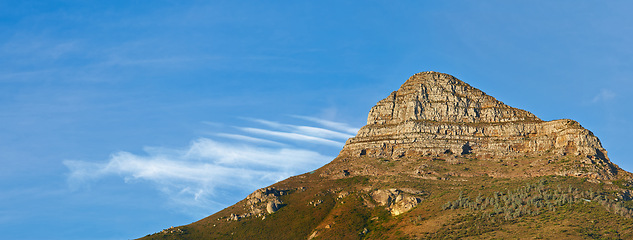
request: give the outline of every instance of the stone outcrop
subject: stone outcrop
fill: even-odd
[[[395,189],[380,189],[371,193],[373,200],[381,206],[385,206],[392,215],[396,216],[408,211],[412,209],[420,203],[422,199],[410,193],[405,192],[401,190]]]
[[[279,209],[279,206],[277,202],[275,201],[271,201],[267,203],[266,207],[266,211],[270,214],[274,213],[275,212]]]
[[[239,220],[243,218],[252,217],[261,217],[267,214],[271,214],[275,212],[284,205],[283,204],[279,197],[288,193],[284,190],[279,190],[272,187],[258,189],[247,196],[245,205],[244,206],[245,212],[241,214],[237,214],[233,213],[226,219],[229,221],[235,221]]]
[[[511,107],[458,79],[450,75],[431,71],[416,74],[407,80],[399,89],[380,101],[370,110],[366,126],[362,127],[356,136],[348,140],[340,155],[396,159],[400,159],[441,154],[451,154],[458,155],[473,154],[481,159],[506,159],[524,156],[577,156],[579,163],[597,166],[595,178],[612,178],[617,172],[617,167],[609,161],[606,150],[602,147],[598,138],[575,121],[566,119],[550,121],[544,121],[527,111]],[[564,175],[574,175],[574,173],[560,173]]]

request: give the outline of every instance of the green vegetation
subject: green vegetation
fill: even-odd
[[[355,177],[345,178],[344,178],[337,180],[338,184],[343,185],[357,185],[355,184],[363,185],[367,184],[369,182],[369,178],[366,176],[353,176]]]
[[[546,233],[552,236],[576,236],[584,238],[601,239],[621,239],[625,235],[631,237],[632,210],[633,202],[623,197],[620,191],[609,190],[604,188],[604,184],[588,184],[585,179],[569,177],[544,177],[535,181],[511,188],[507,184],[492,185],[492,189],[510,189],[503,191],[490,191],[486,194],[471,188],[464,188],[454,200],[450,200],[441,205],[440,210],[457,213],[457,217],[444,224],[442,229],[436,232],[427,234],[424,238],[435,239],[457,239],[475,236],[512,236],[517,231],[537,238],[543,238],[543,234],[538,234],[545,229],[556,229],[556,231]],[[615,213],[621,217],[614,217]],[[588,222],[588,224],[579,224],[583,222]],[[543,223],[552,223],[549,226]],[[471,192],[467,195],[464,191]],[[598,228],[597,223],[602,226]]]
[[[476,173],[482,166],[476,164],[499,164],[498,162],[464,159],[465,164],[451,164],[441,160],[433,160],[429,158],[414,163],[418,165],[424,164],[426,172],[434,171],[451,177],[439,179],[412,178],[405,174],[372,176],[368,175],[349,176],[336,179],[321,177],[319,170],[289,179],[274,185],[278,189],[288,189],[289,194],[280,196],[284,206],[274,213],[260,217],[254,216],[229,221],[228,215],[244,212],[244,203],[239,203],[198,222],[150,235],[143,239],[306,239],[311,236],[315,239],[506,239],[521,236],[531,239],[550,239],[554,238],[573,239],[633,239],[633,201],[630,201],[628,181],[615,181],[611,183],[594,183],[584,178],[553,176],[526,178],[497,178],[474,174],[469,177],[447,174],[455,171]],[[382,206],[373,199],[372,192],[377,189],[414,189],[422,200],[416,207],[398,216],[392,216],[387,206]],[[374,161],[377,167],[390,168],[387,162]],[[467,166],[470,170],[464,171]]]
[[[604,192],[597,192],[593,190],[589,190],[583,191],[568,185],[564,188],[559,185],[555,188],[551,188],[551,184],[547,184],[547,180],[542,179],[537,183],[527,184],[520,188],[511,191],[503,192],[494,192],[491,196],[483,197],[480,193],[476,198],[472,199],[466,196],[465,197],[461,191],[457,200],[446,202],[442,207],[443,210],[461,208],[473,210],[486,211],[488,218],[497,215],[501,215],[506,220],[511,220],[525,215],[535,216],[546,210],[551,211],[555,211],[557,207],[569,204],[581,202],[597,202],[608,210],[625,217],[633,217],[632,202],[627,199],[620,199],[618,195],[614,193]],[[582,179],[579,181],[583,182],[586,180]]]

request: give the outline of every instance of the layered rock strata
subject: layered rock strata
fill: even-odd
[[[341,154],[349,156],[361,156],[394,159],[442,154],[472,154],[483,159],[504,159],[522,156],[577,156],[585,162],[597,163],[603,165],[607,175],[617,174],[616,167],[608,159],[606,150],[602,147],[598,138],[575,121],[566,119],[550,121],[544,121],[527,111],[511,107],[458,79],[450,75],[430,71],[416,74],[411,77],[397,90],[371,108],[366,126],[362,127],[356,136],[348,140]]]

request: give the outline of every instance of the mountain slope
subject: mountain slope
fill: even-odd
[[[423,71],[411,77],[396,91],[377,103],[370,111],[367,123],[354,138],[349,139],[337,158],[328,164],[312,172],[293,177],[256,191],[240,202],[197,222],[148,235],[144,239],[382,239],[506,238],[516,236],[523,238],[633,238],[632,201],[633,182],[630,174],[611,162],[597,137],[574,120],[543,121],[529,112],[508,106],[479,90],[447,74]]]

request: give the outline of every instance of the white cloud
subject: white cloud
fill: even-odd
[[[293,129],[292,128],[291,125],[287,124],[284,124],[272,121],[265,120],[261,119],[245,118],[244,119],[259,123],[276,129],[284,130],[288,131]]]
[[[294,133],[275,131],[256,128],[244,127],[242,128],[238,128],[244,131],[256,134],[267,135],[272,136],[294,140],[309,142],[327,145],[334,146],[343,146],[344,143],[331,140],[323,138]]]
[[[354,135],[343,133],[321,128],[306,126],[296,126],[297,131],[307,135],[325,138],[347,139],[353,137],[354,137]]]
[[[128,152],[118,152],[111,155],[106,161],[98,162],[67,160],[63,162],[69,170],[68,182],[71,188],[78,189],[106,177],[120,177],[130,184],[149,184],[169,197],[172,204],[193,215],[199,214],[201,208],[207,214],[232,204],[254,190],[295,175],[316,169],[335,158],[315,151],[296,147],[292,144],[286,144],[282,141],[304,141],[337,148],[343,147],[343,143],[331,139],[342,138],[350,135],[323,128],[293,125],[262,120],[252,120],[273,128],[295,132],[288,132],[246,127],[236,127],[241,131],[266,137],[254,137],[242,134],[216,133],[210,135],[232,139],[228,142],[222,142],[206,138],[200,138],[191,142],[189,146],[182,148],[148,147],[143,148],[145,154],[135,154]],[[270,137],[279,139],[279,141],[269,139]]]
[[[606,89],[601,89],[599,93],[593,98],[592,102],[596,103],[597,102],[604,102],[612,100],[617,96],[613,91]]]
[[[278,142],[265,139],[258,138],[237,134],[220,133],[216,134],[213,135],[217,136],[236,140],[241,141],[264,144],[277,145],[285,145],[285,144]]]
[[[310,136],[322,138],[326,138],[347,139],[353,137],[354,135],[348,133],[344,133],[323,128],[309,126],[305,126],[286,124],[266,120],[258,119],[247,119],[264,125],[269,127],[289,132]],[[346,128],[342,130],[348,131],[353,128]],[[336,123],[330,121],[322,120],[318,121],[324,121],[330,123]],[[344,125],[340,123],[336,124]],[[315,117],[311,119],[316,119]],[[356,131],[359,129],[355,129]]]
[[[309,150],[286,148],[263,148],[250,145],[236,145],[217,142],[210,139],[202,138],[195,141],[185,149],[158,149],[158,151],[150,151],[145,155],[138,155],[127,152],[119,152],[112,155],[106,162],[96,163],[91,162],[67,160],[63,162],[70,170],[69,182],[72,186],[76,187],[107,176],[121,176],[128,182],[146,181],[152,183],[160,190],[169,195],[174,203],[186,204],[200,207],[206,205],[229,204],[213,197],[217,191],[248,192],[286,178],[319,167],[334,158]]]
[[[343,123],[326,120],[313,117],[296,115],[290,115],[295,118],[296,118],[310,121],[332,129],[345,132],[351,134],[356,135],[359,130],[359,128],[352,127],[347,124]]]

